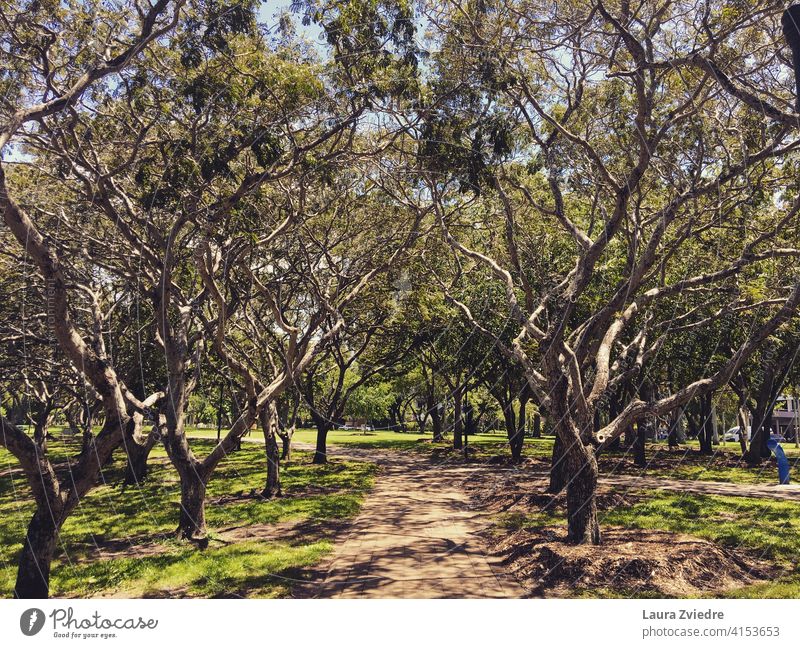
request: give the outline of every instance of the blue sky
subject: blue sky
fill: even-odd
[[[277,24],[280,14],[289,10],[292,0],[265,0],[261,5],[258,14],[259,21],[271,27]],[[298,34],[315,43],[323,43],[322,31],[319,26],[313,23],[307,26],[303,26],[300,15],[294,13],[295,17],[294,21]]]

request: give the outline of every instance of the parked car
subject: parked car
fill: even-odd
[[[740,426],[735,426],[724,433],[723,440],[727,442],[731,441],[735,442],[740,440]],[[749,441],[751,434],[751,429],[748,425],[747,432],[747,436],[746,440]]]

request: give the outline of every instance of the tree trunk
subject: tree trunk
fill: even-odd
[[[327,435],[330,429],[329,425],[318,422],[316,424],[317,428],[316,445],[315,451],[312,462],[314,464],[323,464],[327,463]]]
[[[165,422],[163,416],[161,418],[161,427],[155,425],[146,438],[141,441],[137,440],[135,434],[133,439],[126,441],[125,445],[127,461],[125,474],[123,480],[123,486],[137,485],[142,483],[146,480],[148,469],[148,463],[149,455],[154,446],[162,439],[165,432]]]
[[[390,423],[390,427],[405,433],[405,427],[402,418],[402,406],[403,402],[401,397],[397,397],[389,407]]]
[[[521,461],[524,442],[525,408],[528,399],[520,398],[519,420],[515,415],[513,404],[513,400],[506,405],[503,410],[506,429],[511,453],[512,460],[515,464]]]
[[[281,457],[281,461],[289,461],[291,458],[291,442],[294,432],[294,427],[289,428],[289,429],[279,433],[281,440],[282,444]]]
[[[701,422],[699,431],[700,453],[705,455],[709,455],[713,454],[713,410],[711,406],[712,402],[712,394],[708,393],[701,397]]]
[[[454,412],[453,435],[453,449],[463,449],[463,426],[462,403],[462,389],[456,389],[454,393]]]
[[[743,457],[747,456],[748,446],[748,435],[747,431],[749,426],[749,413],[744,403],[740,403],[737,413],[739,429],[739,442]]]
[[[636,442],[637,437],[635,428],[631,425],[625,429],[624,434],[624,445],[629,448]]]
[[[567,483],[567,466],[563,443],[558,435],[556,436],[553,449],[550,472],[550,480],[547,492],[553,494],[558,494],[563,490]]]
[[[533,424],[533,432],[532,434],[533,438],[541,438],[541,416],[538,412],[534,415]]]
[[[125,473],[123,479],[123,486],[127,486],[138,485],[144,483],[146,479],[148,468],[147,464],[150,452],[155,444],[155,442],[150,442],[149,436],[147,442],[142,445],[136,443],[130,442],[127,451],[127,460]]]
[[[525,431],[527,420],[527,409],[528,397],[524,393],[520,398],[520,401],[517,420],[517,431],[514,445],[512,445],[512,459],[516,462],[521,461],[525,437]]]
[[[634,464],[639,467],[645,468],[647,466],[646,453],[646,438],[650,422],[640,422],[636,426],[636,433],[633,445],[633,452]]]
[[[432,424],[433,438],[433,442],[441,442],[444,440],[443,433],[443,429],[441,411],[438,403],[434,403],[432,408],[430,410]]]
[[[262,492],[262,497],[269,498],[282,495],[280,477],[280,461],[279,450],[277,442],[277,412],[273,402],[260,413],[262,430],[264,435],[267,466],[267,476],[265,487]]]
[[[598,468],[593,448],[578,442],[573,442],[567,456],[570,478],[567,491],[568,541],[575,544],[582,544],[587,543],[600,544],[600,533],[597,515],[596,493],[598,476]]]
[[[49,590],[49,581],[51,565],[63,516],[59,506],[46,501],[43,505],[37,505],[37,509],[29,524],[24,544],[18,560],[18,571],[13,596],[19,599],[41,599],[48,598]]]
[[[745,459],[748,465],[752,467],[758,466],[764,457],[763,449],[766,445],[769,435],[769,429],[770,417],[767,411],[768,407],[765,403],[757,403],[756,409],[753,413],[753,420],[750,443]]]
[[[670,425],[668,433],[668,445],[669,449],[677,448],[679,445],[679,435],[680,419],[682,414],[682,410],[678,409],[670,416]]]
[[[200,472],[199,462],[191,462],[178,467],[181,486],[181,498],[179,524],[176,533],[177,537],[195,543],[202,548],[206,547],[208,543],[205,515],[205,497],[207,481]]]
[[[171,428],[167,428],[167,433],[165,446],[171,461],[179,475],[181,491],[179,522],[175,533],[178,538],[189,540],[204,549],[207,545],[205,511],[205,496],[207,484],[210,474],[206,474],[201,462],[196,459],[192,453],[182,427],[182,419],[175,420],[172,412],[168,410],[165,425],[171,424]]]

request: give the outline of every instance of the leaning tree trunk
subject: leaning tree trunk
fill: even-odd
[[[559,435],[556,434],[551,461],[550,478],[547,492],[553,494],[558,494],[564,489],[567,483],[567,469],[566,458],[564,450],[564,445]]]
[[[64,518],[63,511],[61,505],[53,502],[45,502],[37,505],[37,509],[28,526],[26,537],[18,561],[18,568],[16,582],[14,587],[13,596],[20,599],[48,598],[50,570],[60,528]]]
[[[263,409],[260,415],[262,430],[264,435],[267,466],[267,476],[265,487],[262,492],[262,497],[269,498],[283,495],[281,491],[280,470],[280,461],[279,450],[277,442],[277,411],[272,403],[270,407]]]

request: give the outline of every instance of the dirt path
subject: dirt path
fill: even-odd
[[[331,455],[372,461],[381,465],[381,474],[360,513],[342,539],[338,543],[320,581],[306,588],[298,595],[325,598],[512,598],[523,596],[525,591],[484,554],[478,533],[487,523],[479,511],[471,510],[461,483],[475,468],[462,466],[432,467],[427,459],[420,455],[338,448],[331,448]]]

